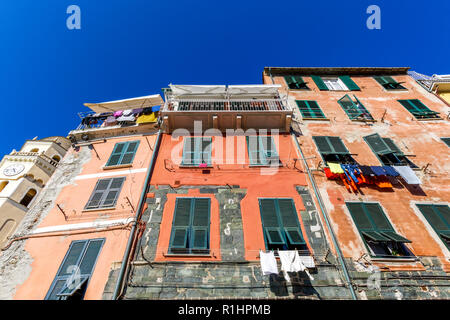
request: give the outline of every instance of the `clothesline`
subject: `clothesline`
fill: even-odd
[[[356,164],[347,164],[327,162],[328,167],[324,168],[324,171],[327,178],[331,180],[341,180],[349,191],[357,192],[358,188],[358,185],[367,184],[376,185],[381,188],[391,188],[393,187],[388,177],[396,178],[400,177],[408,184],[416,185],[421,184],[420,180],[409,166],[363,166]]]

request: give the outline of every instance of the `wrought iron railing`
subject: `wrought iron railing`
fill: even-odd
[[[226,111],[250,111],[248,112],[257,111],[290,111],[290,108],[280,99],[181,99],[179,100],[169,100],[165,105],[163,111]]]

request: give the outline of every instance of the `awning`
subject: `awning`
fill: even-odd
[[[110,112],[128,109],[142,108],[156,106],[165,104],[164,102],[159,94],[154,94],[156,95],[151,95],[133,98],[105,102],[99,103],[84,103],[85,106],[89,108],[93,111],[97,113]]]
[[[171,89],[173,94],[176,95],[187,95],[196,94],[200,95],[205,94],[209,95],[210,94],[225,94],[226,90],[226,86],[224,85],[174,85],[170,84],[169,86]]]
[[[229,85],[228,88],[228,93],[232,95],[235,94],[276,94],[278,93],[278,89],[281,88],[281,85]]]

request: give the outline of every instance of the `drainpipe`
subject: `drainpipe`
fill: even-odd
[[[128,261],[134,240],[137,225],[140,220],[140,218],[148,189],[150,180],[153,172],[156,157],[159,149],[161,136],[161,128],[158,133],[150,164],[147,173],[145,180],[144,187],[142,191],[135,217],[135,220],[132,226],[129,237],[125,253],[122,262],[121,267],[115,288],[114,292],[112,296],[112,301],[117,299],[123,285],[124,277],[126,269],[127,269]]]
[[[303,160],[310,181],[312,186],[324,219],[331,236],[332,241],[337,253],[339,261],[342,267],[346,283],[349,289],[353,300],[357,300],[357,297],[353,288],[347,268],[344,259],[343,259],[341,250],[336,239],[336,237],[329,221],[328,214],[326,210],[319,192],[318,192],[316,184],[314,178],[311,173],[305,157],[303,153],[296,137],[292,132],[291,134],[292,138],[295,140],[297,148],[299,151]]]

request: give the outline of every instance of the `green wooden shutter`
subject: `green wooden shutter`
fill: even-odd
[[[354,119],[361,115],[363,111],[359,110],[358,109],[358,108],[353,101],[348,95],[345,95],[345,96],[338,100],[338,102],[341,106],[345,112],[346,112],[350,119]]]
[[[403,153],[397,146],[392,139],[388,138],[382,138],[385,143],[387,144],[394,154],[398,156],[402,156],[404,155]]]
[[[176,205],[174,215],[172,231],[170,245],[170,249],[174,251],[178,249],[183,249],[183,250],[188,248],[188,236],[190,228],[192,198],[176,198]]]
[[[301,76],[285,76],[284,78],[287,84],[290,89],[309,89]]]
[[[84,241],[76,241],[72,242],[66,255],[64,258],[59,271],[58,270],[57,276],[63,276],[70,275],[72,271],[68,270],[69,267],[73,265],[77,265],[84,250],[84,248],[87,242],[87,240],[82,240]]]
[[[323,81],[321,77],[319,76],[311,76],[311,77],[317,86],[321,91],[327,91],[329,90],[325,83]]]
[[[419,119],[428,118],[436,118],[438,113],[439,112],[432,111],[419,100],[417,99],[407,99],[403,100],[398,100],[398,102],[402,104],[405,108],[417,118]]]
[[[386,217],[382,209],[378,203],[352,203],[346,202],[346,205],[359,231],[369,240],[380,242],[388,242],[392,241],[400,243],[410,243],[411,241],[396,233],[392,226]]]
[[[193,199],[194,203],[193,215],[192,224],[192,233],[191,240],[192,238],[192,243],[190,247],[195,250],[201,250],[208,249],[209,240],[210,210],[210,199],[198,199]]]
[[[93,192],[85,207],[85,209],[90,209],[97,208],[101,206],[102,200],[109,187],[112,180],[111,178],[107,179],[99,179],[97,182]]]
[[[407,89],[404,87],[394,79],[392,77],[388,76],[377,76],[373,78],[387,90],[392,90]]]
[[[121,178],[115,178],[111,179],[111,182],[108,188],[104,193],[104,196],[100,204],[100,207],[114,207],[115,205],[121,190],[123,183],[125,179],[124,177],[119,177]]]
[[[354,91],[359,91],[360,89],[358,85],[352,80],[350,76],[340,76],[339,79],[346,85],[349,90]]]
[[[381,155],[389,154],[394,152],[385,141],[385,140],[380,137],[379,134],[371,134],[373,135],[365,136],[364,139],[373,151],[375,153]]]
[[[274,140],[272,136],[259,136],[259,142],[263,149],[263,155],[266,161],[264,162],[268,163],[269,158],[272,160],[276,159],[275,160],[279,159]]]
[[[325,154],[330,154],[334,152],[333,148],[329,142],[328,139],[328,137],[324,136],[313,136],[313,139],[320,153]]]
[[[450,209],[448,205],[421,204],[417,204],[418,208],[431,226],[440,237],[445,245],[450,249]]]
[[[201,144],[201,149],[199,150],[201,153],[201,158],[199,162],[199,164],[202,163],[206,163],[209,167],[211,164],[212,144],[212,138],[201,138],[203,139],[199,139],[199,140]]]
[[[80,274],[84,275],[91,274],[93,270],[95,264],[97,260],[98,256],[103,244],[103,239],[96,239],[98,240],[93,240],[89,241],[89,243],[86,249],[83,257],[80,263]]]
[[[450,138],[444,137],[440,139],[448,146],[449,148],[450,146]]]
[[[296,100],[297,105],[303,117],[307,119],[324,119],[326,118],[324,114],[316,101],[306,100]]]
[[[329,141],[329,144],[332,146],[333,150],[333,154],[349,154],[349,152],[348,150],[342,141],[339,137],[335,137],[331,136],[329,137],[327,137]]]
[[[132,163],[139,145],[140,141],[131,141],[133,142],[128,142],[126,148],[124,148],[124,152],[120,163],[122,165],[126,164],[130,164]]]
[[[100,251],[103,245],[105,239],[92,239],[88,240],[82,240],[72,241],[48,292],[44,300],[57,300],[64,296],[66,297],[71,295],[81,287],[91,276]],[[80,283],[76,288],[69,288],[67,285],[67,280],[73,275],[75,271],[71,266],[79,267]]]
[[[281,227],[278,219],[275,200],[273,199],[260,199],[259,202],[263,228],[267,244],[272,245],[285,245],[285,240],[282,234]]]
[[[277,199],[279,211],[285,234],[291,244],[295,245],[296,244],[305,244],[302,234],[298,219],[297,213],[292,199]]]
[[[262,152],[260,149],[260,141],[259,136],[248,136],[246,137],[248,156],[249,154],[249,161],[250,165],[259,165],[263,163],[263,159]]]
[[[196,139],[191,137],[188,137],[184,139],[183,152],[182,161],[182,165],[186,165],[189,166],[194,165],[195,160],[196,148],[196,143],[197,143]]]
[[[119,142],[121,143],[116,143],[108,161],[106,165],[106,166],[110,166],[119,165],[122,155],[123,151],[125,148],[127,144],[126,142]]]

